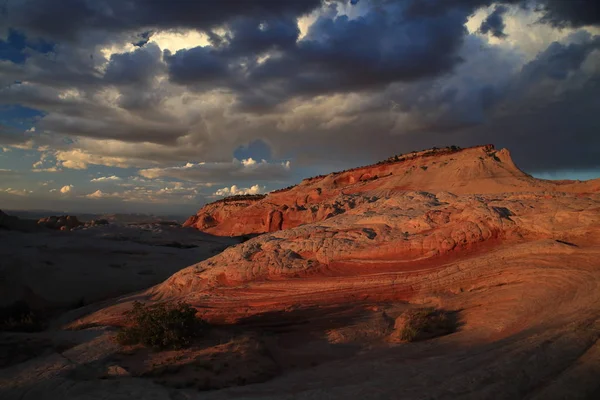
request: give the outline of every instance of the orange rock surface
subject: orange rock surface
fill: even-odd
[[[291,189],[273,192],[261,199],[238,200],[234,197],[229,200],[207,204],[183,224],[215,235],[226,236],[270,232],[297,227],[304,224],[322,221],[352,209],[372,198],[393,197],[398,193],[409,191],[446,191],[455,194],[487,194],[521,192],[597,192],[600,188],[600,180],[586,182],[566,181],[548,181],[536,179],[518,169],[506,149],[496,151],[492,144],[460,150],[440,149],[411,153],[389,162],[363,167],[319,177],[306,179]]]
[[[507,150],[496,151],[489,145],[453,152],[442,150],[431,156],[420,153],[404,161],[353,170],[304,181],[290,190],[272,194],[254,202],[209,205],[198,212],[202,219],[212,215],[216,223],[205,231],[227,235],[269,232],[227,249],[223,253],[182,270],[143,294],[142,298],[155,301],[185,299],[198,308],[204,318],[228,323],[260,313],[306,307],[367,302],[409,301],[419,303],[454,295],[512,284],[533,285],[532,293],[540,293],[539,279],[550,271],[542,267],[550,260],[559,260],[559,265],[575,259],[581,268],[597,268],[600,253],[600,206],[599,180],[555,182],[535,179],[519,170],[513,163]],[[126,301],[90,316],[88,320],[118,323],[130,303]],[[540,301],[554,302],[555,294],[548,288]],[[579,269],[566,273],[581,274]],[[592,281],[599,277],[596,269]]]

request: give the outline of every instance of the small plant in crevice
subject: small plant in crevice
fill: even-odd
[[[118,333],[116,338],[119,343],[123,345],[139,344],[156,349],[162,349],[171,348],[176,349],[189,346],[195,338],[205,335],[209,327],[206,322],[196,317],[196,310],[190,305],[184,302],[170,303],[162,303],[148,306],[136,301],[131,310],[124,314],[132,320],[133,324],[125,328]]]
[[[456,331],[457,327],[457,322],[453,315],[447,311],[430,308],[422,308],[407,311],[402,315],[403,323],[400,332],[400,339],[409,342],[428,339],[449,334]]]

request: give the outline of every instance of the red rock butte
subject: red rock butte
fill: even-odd
[[[420,151],[392,157],[377,164],[355,168],[346,171],[305,179],[299,184],[292,187],[272,192],[267,195],[234,196],[216,201],[201,208],[196,215],[190,218],[183,224],[215,235],[226,236],[272,232],[324,220],[345,212],[357,206],[357,201],[365,200],[368,196],[381,197],[391,197],[406,191],[450,192],[454,194],[486,194],[520,192],[597,192],[600,188],[600,180],[586,182],[564,181],[549,181],[536,179],[520,170],[514,163],[507,149],[496,151],[492,144],[462,149],[453,147]]]
[[[587,307],[597,311],[600,306],[598,263],[600,259],[600,180],[556,182],[536,179],[518,169],[505,149],[497,151],[490,145],[461,149],[434,149],[391,158],[378,164],[308,179],[291,188],[247,199],[232,198],[206,205],[186,224],[216,235],[263,234],[227,249],[222,253],[177,272],[163,283],[88,316],[79,322],[121,324],[132,299],[152,301],[185,300],[197,308],[201,316],[211,321],[230,322],[265,313],[317,307],[394,302],[427,303],[462,311],[467,331],[489,337],[502,337],[560,311],[568,314]],[[526,294],[528,301],[519,301]]]

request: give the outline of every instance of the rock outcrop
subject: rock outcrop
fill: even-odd
[[[242,210],[260,201],[264,196],[253,198],[239,198],[235,196],[234,197],[228,198],[209,204],[204,207],[195,215],[190,217],[184,222],[183,227],[193,227],[203,231],[207,231],[219,225],[233,216],[238,214]]]
[[[77,219],[77,216],[65,215],[63,216],[53,216],[42,218],[38,221],[38,225],[51,229],[67,231],[80,226],[84,224]]]
[[[264,197],[240,200],[234,197],[206,205],[186,221],[185,225],[216,235],[228,236],[272,232],[305,224],[322,221],[353,209],[362,203],[408,191],[445,191],[457,194],[487,194],[521,192],[596,192],[600,190],[600,180],[588,182],[563,181],[557,182],[535,179],[517,168],[506,149],[496,150],[491,144],[466,149],[450,148],[434,149],[393,157],[381,163],[308,179],[293,187],[273,192]]]
[[[429,156],[416,154],[412,159],[310,179],[289,190],[268,195],[265,199],[246,204],[238,211],[206,231],[230,235],[268,231],[207,260],[182,270],[144,294],[151,300],[185,299],[200,309],[206,318],[231,321],[261,313],[284,310],[288,308],[352,303],[366,299],[373,301],[422,301],[441,292],[454,293],[481,285],[495,285],[527,278],[513,271],[509,274],[495,277],[494,259],[487,255],[496,253],[503,263],[517,264],[527,259],[533,269],[538,265],[536,254],[566,254],[575,248],[583,259],[592,259],[600,242],[600,198],[595,181],[554,183],[533,178],[517,169],[506,150],[495,152],[489,145],[460,151],[445,151]],[[126,302],[90,318],[94,321],[118,320]],[[203,211],[220,210],[218,203],[206,207]],[[459,260],[477,260],[470,268]],[[367,172],[371,174],[367,180],[360,180]]]

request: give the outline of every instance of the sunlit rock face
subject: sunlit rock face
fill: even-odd
[[[491,144],[462,150],[455,148],[434,149],[393,157],[381,163],[308,179],[293,187],[273,192],[266,196],[231,197],[205,206],[184,224],[212,234],[227,236],[271,232],[296,227],[304,224],[322,221],[347,212],[366,203],[370,203],[383,197],[394,198],[398,193],[409,191],[449,192],[455,194],[488,194],[521,191],[534,192],[551,191],[570,192],[575,191],[598,190],[599,183],[552,182],[535,179],[516,168],[507,149],[497,151]]]
[[[313,305],[339,305],[361,301],[401,301],[422,302],[447,294],[461,293],[471,288],[499,285],[521,279],[535,286],[534,272],[549,260],[581,257],[581,262],[592,258],[600,238],[600,206],[599,181],[576,182],[572,181],[553,182],[535,179],[519,170],[513,163],[507,150],[496,150],[490,145],[462,150],[454,149],[432,150],[400,157],[375,165],[308,179],[293,188],[270,194],[263,198],[233,199],[206,206],[187,224],[220,235],[260,234],[217,255],[180,271],[145,293],[149,300],[187,299],[208,319],[235,321],[244,316]],[[114,308],[109,308],[89,317],[93,321],[119,321],[125,302]]]

